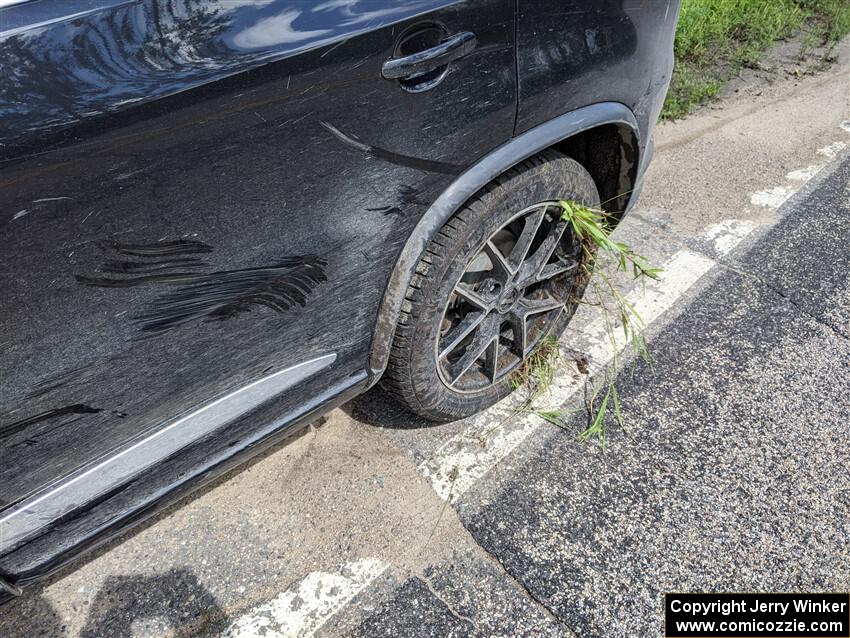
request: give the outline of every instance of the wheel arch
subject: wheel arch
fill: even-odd
[[[377,382],[386,367],[398,317],[404,301],[406,290],[421,256],[428,243],[450,217],[468,200],[495,178],[529,157],[549,148],[558,150],[582,163],[596,181],[604,207],[614,218],[620,218],[634,200],[639,161],[640,135],[638,124],[632,111],[621,103],[607,102],[587,106],[560,116],[520,134],[482,158],[462,173],[432,204],[420,220],[409,237],[389,278],[378,314],[369,354],[369,369],[372,383]]]

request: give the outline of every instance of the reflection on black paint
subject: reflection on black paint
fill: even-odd
[[[99,408],[95,408],[82,404],[75,404],[60,408],[54,409],[40,413],[31,417],[1,426],[0,427],[0,436],[5,437],[11,436],[35,424],[62,416],[71,415],[76,415],[95,414],[104,411]]]
[[[282,58],[299,49],[329,44],[361,25],[373,27],[420,13],[424,5],[423,0],[396,0],[392,3],[358,0],[318,3],[277,0],[138,0],[67,21],[53,21],[48,28],[36,27],[39,8],[34,5],[8,8],[10,35],[0,38],[0,140],[0,155],[7,151],[14,158],[15,140],[34,132],[50,135],[69,127],[146,102],[208,84]],[[17,25],[14,16],[30,16]],[[54,9],[55,17],[63,14],[61,9]],[[61,2],[49,4],[61,7]]]
[[[238,270],[222,271],[196,277],[192,284],[162,296],[153,302],[148,310],[137,318],[144,332],[156,334],[198,319],[221,320],[230,318],[259,306],[264,306],[281,313],[295,305],[305,306],[308,296],[318,284],[326,280],[324,269],[327,260],[314,256],[284,258],[272,265]]]
[[[14,35],[0,41],[0,56],[4,61],[0,74],[0,102],[4,105],[2,129],[12,132],[17,120],[31,119],[37,112],[43,129],[79,121],[95,101],[101,109],[106,95],[114,108],[148,94],[156,83],[177,88],[189,77],[202,80],[214,74],[221,66],[242,62],[219,37],[230,24],[232,16],[221,12],[221,6],[207,0],[148,0],[65,24],[62,28]],[[73,47],[62,46],[68,40],[73,41]]]

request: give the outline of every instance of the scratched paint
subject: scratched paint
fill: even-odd
[[[184,284],[200,280],[208,264],[194,255],[211,253],[213,249],[208,244],[195,240],[176,240],[147,244],[135,244],[110,241],[99,242],[101,249],[118,257],[108,258],[97,269],[98,275],[76,274],[75,279],[80,285],[107,288],[127,288],[154,283]]]
[[[370,212],[379,212],[386,216],[397,215],[401,215],[406,212],[410,212],[413,207],[426,206],[430,203],[422,198],[421,193],[417,188],[404,184],[399,186],[398,190],[396,203],[382,206],[369,207],[365,209]]]
[[[315,256],[284,258],[271,265],[237,270],[215,272],[208,275],[192,276],[190,285],[160,297],[151,304],[148,309],[135,318],[143,332],[157,334],[198,319],[217,320],[227,319],[265,306],[277,312],[283,312],[296,305],[305,307],[307,298],[317,285],[326,280],[324,268],[328,263],[325,259]]]
[[[28,28],[27,7],[4,10],[0,56],[6,63],[0,71],[0,87],[8,107],[0,124],[0,140],[16,137],[25,124],[33,131],[58,131],[97,115],[129,109],[193,86],[216,81],[321,45],[334,46],[349,39],[350,32],[368,24],[373,30],[421,12],[423,0],[398,0],[378,10],[362,9],[350,1],[318,3],[313,11],[306,11],[298,4],[276,1],[235,2],[228,0],[162,0],[158,2],[121,2],[105,11],[88,11],[75,20],[56,21],[55,26]],[[45,12],[62,15],[62,8],[46,7]]]
[[[195,240],[176,240],[172,241],[147,244],[135,244],[116,242],[105,242],[103,245],[125,255],[147,257],[170,256],[210,253],[214,249],[206,243]]]
[[[143,272],[147,273],[162,270],[181,267],[204,267],[209,265],[207,263],[195,258],[186,258],[184,259],[173,259],[169,260],[140,262],[129,261],[107,260],[100,268],[101,272],[119,274]]]
[[[82,404],[75,404],[42,412],[24,419],[9,423],[4,425],[0,425],[0,437],[10,437],[36,424],[63,416],[70,415],[76,415],[93,414],[102,412],[102,409],[92,407]]]
[[[463,171],[463,167],[459,165],[414,157],[401,154],[374,146],[363,142],[352,135],[344,133],[330,123],[322,121],[321,126],[331,133],[339,140],[349,146],[363,152],[368,156],[383,160],[391,163],[428,172],[456,175]]]
[[[165,273],[145,275],[122,279],[118,279],[106,277],[92,277],[81,275],[75,275],[76,281],[81,285],[108,288],[125,288],[138,286],[153,283],[186,283],[197,281],[203,277],[203,275],[191,272],[173,272],[169,273]]]

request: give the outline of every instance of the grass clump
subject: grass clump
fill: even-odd
[[[610,237],[613,230],[604,211],[587,207],[574,201],[561,201],[562,219],[569,222],[588,257],[584,264],[589,273],[591,298],[583,301],[596,307],[602,315],[612,354],[612,363],[606,368],[602,379],[594,388],[586,402],[588,425],[580,435],[581,440],[597,439],[605,446],[607,416],[611,414],[618,426],[626,428],[616,385],[617,370],[619,369],[621,348],[628,345],[636,356],[651,364],[652,360],[644,334],[645,324],[638,311],[622,292],[614,278],[619,273],[626,273],[645,284],[647,279],[659,280],[662,269],[651,266],[644,257],[638,254],[625,243],[615,241]],[[622,329],[622,340],[617,334]]]
[[[661,118],[672,119],[684,116],[692,109],[717,95],[725,82],[743,67],[757,64],[765,49],[778,40],[788,37],[802,29],[806,29],[806,48],[827,45],[827,58],[837,42],[850,32],[850,3],[846,0],[683,0],[675,43],[676,64],[668,97]]]
[[[659,279],[661,269],[650,266],[646,259],[636,253],[627,245],[611,238],[612,229],[604,212],[573,201],[560,201],[563,220],[569,222],[585,253],[582,266],[589,281],[589,293],[582,302],[595,307],[601,312],[612,350],[612,361],[590,391],[586,392],[584,409],[588,419],[587,426],[578,434],[581,441],[597,440],[604,446],[606,442],[606,424],[610,415],[618,426],[626,428],[616,384],[621,348],[630,346],[636,355],[652,363],[644,333],[645,324],[638,311],[621,291],[615,279],[617,273],[626,273],[639,280]],[[578,410],[567,408],[545,411],[535,409],[533,402],[553,384],[560,349],[557,339],[550,336],[545,339],[532,356],[527,359],[512,378],[513,387],[528,386],[531,390],[527,404],[530,410],[547,421],[564,429],[570,429],[566,420]],[[575,359],[582,374],[589,374],[588,361],[584,357]]]
[[[515,390],[523,386],[530,390],[529,401],[545,393],[552,385],[560,356],[560,350],[558,338],[552,335],[547,335],[533,352],[511,376],[511,386]]]

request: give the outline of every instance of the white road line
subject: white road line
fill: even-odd
[[[794,195],[798,189],[782,187],[776,187],[774,188],[754,193],[750,197],[751,203],[755,205],[773,209],[777,209],[793,195]]]
[[[223,638],[309,638],[331,618],[387,569],[388,564],[375,558],[367,558],[347,563],[339,573],[315,572],[308,575],[294,587],[282,593],[272,600],[256,607],[233,622],[222,634]]]
[[[751,203],[755,205],[773,209],[777,209],[799,190],[801,186],[811,180],[824,168],[825,164],[816,164],[786,174],[786,180],[799,183],[792,186],[781,186],[751,194]],[[836,142],[817,150],[818,154],[830,161],[836,158],[848,145],[843,142]],[[850,131],[842,123],[842,129]]]
[[[522,442],[545,422],[534,413],[514,414],[518,404],[518,399],[510,397],[485,413],[476,417],[468,429],[449,440],[430,458],[420,464],[418,469],[431,483],[436,492],[442,499],[455,501],[494,466],[513,452]],[[676,253],[666,264],[662,281],[648,283],[645,290],[636,290],[628,297],[648,326],[676,303],[693,285],[716,265],[716,261],[690,250],[683,250]],[[728,220],[707,228],[705,236],[712,241],[719,255],[726,255],[756,228],[753,223],[735,220]],[[612,342],[601,318],[581,332],[581,338],[591,344],[588,354],[591,362],[591,373],[601,370],[613,361]],[[566,404],[584,385],[584,379],[575,377],[572,370],[560,370],[550,390],[536,401],[535,406],[541,410],[558,408]],[[620,353],[627,345],[621,342],[616,344]]]
[[[740,243],[742,239],[751,233],[757,227],[755,223],[747,220],[725,220],[712,225],[705,229],[704,236],[713,242],[715,251],[721,255],[727,254]]]
[[[823,167],[823,165],[813,165],[806,168],[788,173],[786,177],[788,180],[806,182],[812,179]]]
[[[819,154],[825,157],[829,160],[835,159],[842,151],[846,148],[847,144],[843,142],[836,142],[832,144],[817,151]]]

